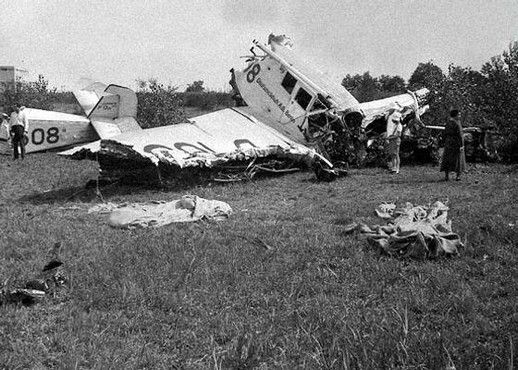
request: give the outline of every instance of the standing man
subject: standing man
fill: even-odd
[[[22,161],[25,157],[25,144],[24,137],[28,132],[28,121],[25,110],[24,112],[25,107],[18,108],[17,106],[14,106],[10,118],[10,132],[12,140],[14,160],[18,159],[20,153]]]
[[[386,149],[389,156],[389,170],[393,173],[399,174],[400,170],[400,158],[399,153],[401,141],[402,127],[402,116],[400,110],[396,107],[387,119],[386,140]]]
[[[465,170],[465,162],[464,145],[463,130],[460,121],[460,112],[456,109],[452,109],[450,112],[450,117],[445,127],[444,134],[444,139],[445,143],[444,147],[444,151],[441,163],[440,171],[445,173],[445,181],[449,181],[449,172],[456,172],[456,180],[459,181],[461,177],[461,173]]]

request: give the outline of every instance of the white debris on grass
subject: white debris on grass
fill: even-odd
[[[220,221],[228,218],[232,211],[231,207],[225,202],[214,200],[209,200],[193,195],[187,195],[179,199],[171,201],[155,201],[144,203],[126,203],[119,205],[112,203],[99,204],[90,208],[87,213],[92,213],[109,214],[108,220],[108,224],[113,227],[130,229],[140,227],[144,228],[149,227],[158,227],[177,222],[191,222],[203,219],[215,220]]]

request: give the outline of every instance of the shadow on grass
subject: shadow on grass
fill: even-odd
[[[89,189],[85,187],[70,187],[68,188],[55,189],[39,193],[29,194],[21,197],[16,200],[18,203],[25,204],[29,203],[30,204],[37,205],[46,204],[63,203],[71,201],[76,201],[89,202],[93,200],[97,197],[96,189]]]
[[[58,188],[38,193],[29,194],[21,197],[15,201],[22,204],[27,203],[35,205],[46,204],[64,203],[73,201],[90,202],[100,198],[103,200],[116,196],[136,194],[154,189],[160,189],[156,186],[140,186],[116,183],[102,184],[97,185],[96,180],[91,180],[83,186],[79,186],[62,188]]]
[[[271,177],[282,177],[290,174],[279,174],[273,175],[261,174],[251,179],[229,180],[215,180],[214,178],[192,177],[185,177],[167,180],[161,184],[156,182],[140,183],[133,181],[101,182],[97,183],[97,180],[90,180],[83,186],[79,186],[54,189],[42,192],[25,195],[15,200],[17,203],[38,205],[43,204],[51,204],[71,202],[91,202],[97,199],[105,201],[113,197],[141,194],[150,191],[193,192],[196,188],[209,186],[214,187],[223,187],[237,183],[243,184],[248,183],[259,183],[266,180]],[[315,184],[319,182],[314,178],[303,180]]]

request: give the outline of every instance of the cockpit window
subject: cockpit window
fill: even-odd
[[[312,97],[305,89],[301,87],[298,91],[295,97],[295,101],[305,110],[306,110],[312,99]]]
[[[297,82],[297,79],[292,75],[288,72],[287,72],[281,84],[289,94],[291,94]]]

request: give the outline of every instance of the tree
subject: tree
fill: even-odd
[[[342,85],[360,102],[364,102],[374,100],[379,98],[380,89],[379,84],[376,78],[372,77],[369,72],[366,72],[362,75],[358,75],[352,76],[348,74],[342,81]]]
[[[480,90],[484,83],[484,79],[480,72],[474,70],[470,67],[465,67],[450,65],[448,69],[448,75],[443,84],[441,94],[442,100],[437,102],[442,110],[444,116],[446,117],[450,109],[454,107],[462,112],[463,118],[463,124],[467,126],[478,126],[482,123],[484,114],[481,110]]]
[[[513,42],[501,55],[494,57],[481,68],[481,74],[484,78],[482,87],[479,90],[481,108],[485,113],[496,125],[504,138],[501,149],[501,153],[506,161],[518,162],[518,50],[518,42]]]
[[[433,125],[444,125],[451,103],[447,101],[444,93],[446,78],[440,67],[439,67],[431,62],[419,63],[409,79],[408,88],[413,91],[423,88],[428,88],[430,91],[427,101],[431,108],[426,117],[427,123]]]
[[[205,89],[203,85],[204,83],[204,81],[200,80],[196,81],[192,82],[194,83],[188,85],[185,91],[185,92],[189,92],[200,93],[205,91]]]
[[[379,86],[382,92],[391,93],[395,93],[400,94],[406,92],[406,86],[405,81],[402,77],[398,76],[381,75],[378,79]]]
[[[412,74],[409,80],[408,86],[412,90],[416,90],[425,87],[432,91],[439,89],[444,81],[445,76],[440,67],[434,64],[431,61],[426,63],[419,63],[417,67]]]
[[[342,86],[344,86],[349,92],[353,91],[359,87],[361,85],[362,81],[362,77],[360,74],[352,75],[348,74],[343,78],[342,82]]]
[[[366,72],[362,75],[358,74],[354,75],[347,74],[345,78],[342,79],[342,84],[360,102],[364,102],[388,97],[403,93],[406,91],[404,78],[397,76],[382,75],[378,78],[371,76],[369,72]]]

